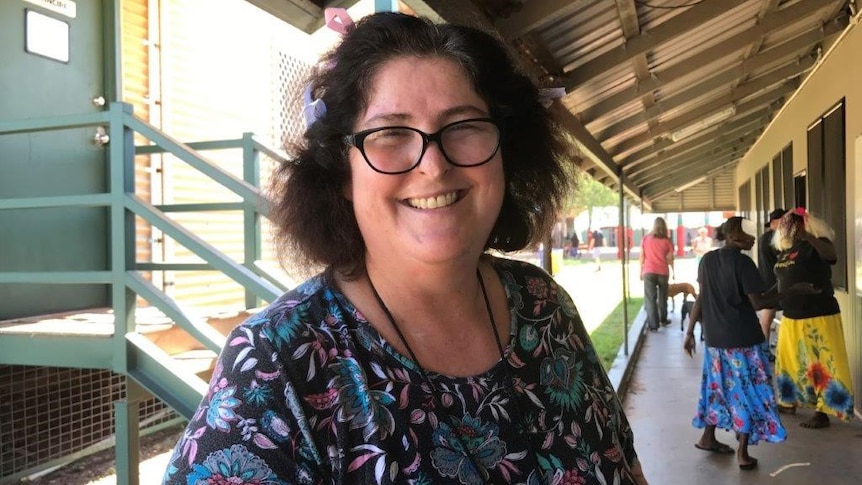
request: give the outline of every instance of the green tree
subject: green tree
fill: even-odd
[[[593,209],[597,207],[604,207],[614,205],[618,203],[618,198],[616,193],[610,188],[597,181],[585,172],[579,170],[578,177],[578,182],[575,189],[567,198],[564,209],[564,212],[569,215],[576,216],[585,210],[588,211],[589,228],[593,228],[592,220],[593,216]]]

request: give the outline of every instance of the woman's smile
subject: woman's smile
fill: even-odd
[[[436,209],[446,207],[452,205],[460,199],[458,191],[451,192],[439,195],[421,198],[411,198],[406,200],[406,203],[413,208],[422,209]]]

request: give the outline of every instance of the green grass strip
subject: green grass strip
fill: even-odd
[[[621,301],[602,323],[591,332],[591,339],[605,370],[609,370],[624,340],[623,319],[623,303]],[[643,297],[629,297],[628,304],[629,328],[640,310],[643,303]]]

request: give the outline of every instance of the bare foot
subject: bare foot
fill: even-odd
[[[758,463],[758,459],[754,458],[749,455],[744,456],[746,457],[738,457],[738,465],[741,470],[751,470],[755,468]]]
[[[730,454],[734,453],[733,448],[726,444],[720,442],[716,440],[709,441],[705,441],[701,440],[693,445],[698,449],[714,453],[721,454]]]

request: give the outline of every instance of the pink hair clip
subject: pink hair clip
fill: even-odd
[[[803,207],[797,207],[792,211],[796,214],[805,218],[808,214],[805,208]]]
[[[331,7],[324,10],[325,23],[327,27],[343,36],[344,36],[354,28],[354,22],[345,8],[333,8]]]

